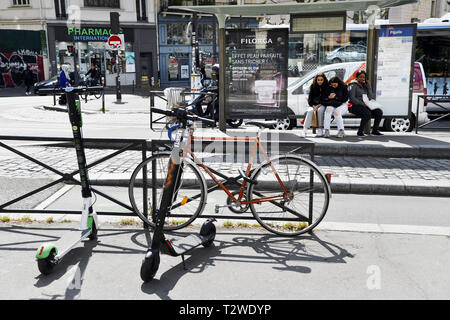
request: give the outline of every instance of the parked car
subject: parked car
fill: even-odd
[[[42,89],[47,89],[58,88],[59,76],[60,75],[56,75],[46,80],[36,83],[35,83],[33,88],[34,94],[42,96],[47,95],[50,93],[45,93],[39,90]],[[85,76],[83,72],[79,72],[79,85],[84,85],[84,82]]]
[[[297,126],[301,126],[301,119],[305,116],[308,106],[307,100],[309,89],[315,75],[321,72],[329,79],[334,76],[339,76],[346,83],[348,83],[356,78],[357,71],[366,69],[366,61],[359,62],[351,62],[327,65],[320,67],[313,71],[293,81],[289,81],[288,92],[288,118],[278,120],[277,129],[291,129]],[[411,113],[409,118],[383,118],[380,125],[384,130],[400,132],[412,131],[415,124],[418,95],[426,94],[426,80],[424,71],[420,62],[414,62],[414,75],[413,94],[411,108]],[[419,108],[418,119],[419,125],[429,120],[425,109],[425,104],[423,99],[419,99]],[[344,118],[344,125],[347,127],[358,127],[360,122],[359,118]],[[333,121],[332,126],[336,124]]]
[[[326,59],[325,57],[327,63],[336,63],[349,62],[366,60],[366,53],[367,49],[364,45],[349,44],[326,53]]]
[[[58,75],[56,75],[50,78],[50,79],[35,83],[33,88],[34,94],[39,95],[47,95],[47,93],[40,92],[40,89],[48,89],[57,88],[58,86]]]

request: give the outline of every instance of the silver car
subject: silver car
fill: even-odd
[[[326,53],[326,62],[329,63],[354,62],[353,61],[366,61],[366,53],[367,49],[364,45],[349,44],[338,48],[330,52]]]

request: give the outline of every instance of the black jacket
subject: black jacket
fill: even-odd
[[[26,69],[23,73],[23,77],[25,84],[29,85],[34,83],[34,77],[33,73],[30,69]]]
[[[371,86],[368,84],[364,85],[364,86],[360,84],[357,80],[353,80],[353,81],[349,83],[349,98],[351,103],[355,105],[366,105],[363,101],[362,94],[366,94],[370,100],[375,100],[375,97],[372,90]]]
[[[321,104],[323,105],[325,101],[325,97],[329,96],[327,95],[328,90],[328,86],[324,85],[320,86],[316,85],[317,86],[311,86],[310,89],[308,97],[308,103],[311,107],[316,105]]]
[[[333,88],[331,85],[328,90],[328,93],[326,97],[324,97],[323,105],[328,106],[338,107],[344,103],[348,102],[349,96],[347,86],[338,86],[337,88]],[[328,98],[329,94],[332,94],[330,93],[334,93],[336,94],[335,98],[331,99]]]

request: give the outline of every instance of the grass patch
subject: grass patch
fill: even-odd
[[[64,218],[66,219],[61,220],[61,223],[70,223],[73,221],[69,219]]]
[[[130,218],[127,219],[124,219],[120,220],[120,224],[124,226],[130,225],[134,225],[139,223],[134,219]]]
[[[34,221],[28,216],[24,216],[20,218],[16,221],[21,222],[26,222],[28,223]]]
[[[227,221],[223,223],[223,227],[229,228],[233,227],[233,223],[231,221]]]
[[[249,223],[241,222],[237,222],[237,227],[248,228],[250,227],[250,224]]]
[[[169,219],[168,224],[171,225],[175,226],[180,225],[186,222],[186,220],[170,220]]]
[[[307,227],[308,225],[308,223],[306,222],[301,222],[297,223],[288,223],[284,224],[282,228],[285,230],[301,230]]]
[[[0,221],[4,223],[10,222],[10,218],[8,216],[4,216],[0,218]]]
[[[54,217],[50,217],[46,219],[46,223],[49,223],[50,224],[55,222],[53,218]]]

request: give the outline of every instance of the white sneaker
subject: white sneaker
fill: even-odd
[[[341,138],[345,137],[345,133],[344,130],[340,129],[337,134],[337,138]]]
[[[323,137],[323,130],[319,128],[317,131],[316,137]]]
[[[300,137],[304,138],[308,135],[307,134],[306,130],[302,130],[301,132],[300,130]]]
[[[327,129],[325,129],[324,133],[324,137],[327,138],[331,137],[330,136],[330,131]]]

